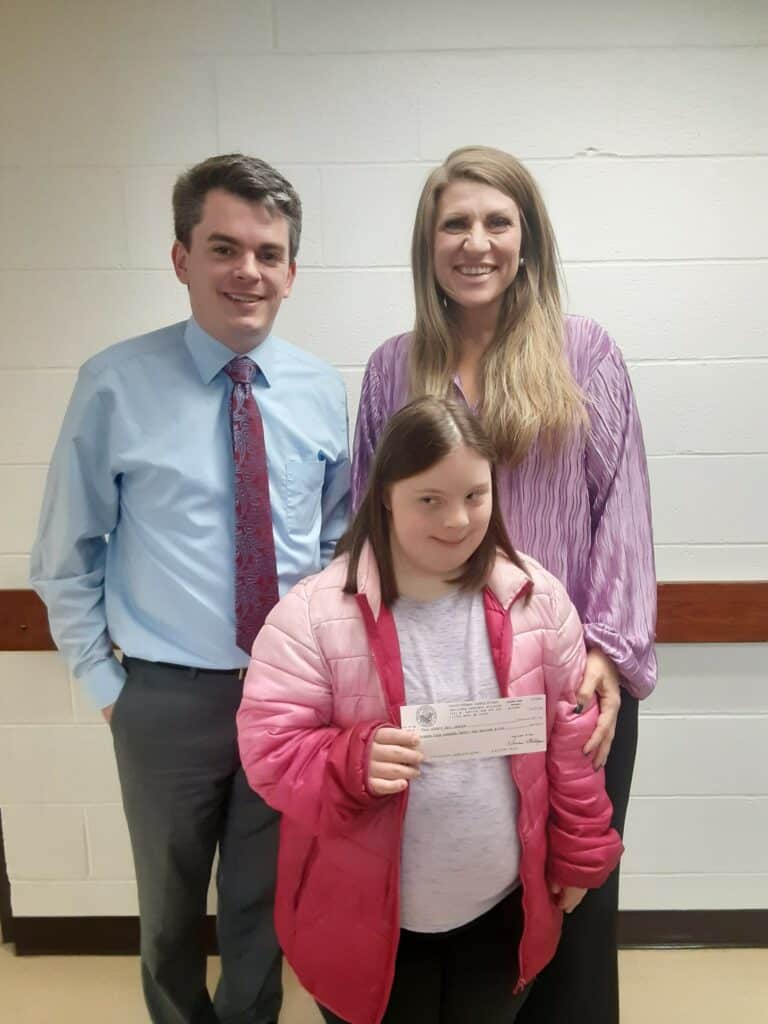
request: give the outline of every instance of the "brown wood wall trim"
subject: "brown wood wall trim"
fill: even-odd
[[[621,948],[689,948],[693,947],[768,948],[768,910],[716,910],[654,911],[622,911],[619,915],[619,944]],[[17,955],[136,955],[139,948],[139,923],[137,917],[93,917],[63,918],[35,917],[31,918],[16,918],[14,922],[14,938]],[[215,920],[209,916],[206,931],[206,944],[210,954],[216,953]]]
[[[56,650],[50,634],[46,609],[42,601],[34,591],[18,589],[0,590],[0,651],[41,651]]]
[[[659,583],[658,588],[658,621],[656,638],[659,643],[695,643],[718,642],[727,643],[768,642],[768,581],[742,582],[691,582]]]
[[[744,582],[663,582],[658,584],[658,599],[659,603],[657,641],[661,643],[694,643],[721,642],[725,643],[768,642],[768,581]],[[38,596],[31,590],[0,590],[0,651],[47,651],[55,649],[48,627],[46,610]]]

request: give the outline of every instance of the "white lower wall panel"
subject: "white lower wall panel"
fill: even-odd
[[[124,881],[42,882],[12,882],[12,910],[15,917],[66,917],[115,916],[138,916],[138,904],[135,881]],[[215,888],[213,883],[209,890],[207,905],[208,914],[216,914]]]
[[[78,917],[101,916],[134,916],[138,914],[138,904],[134,881],[107,882],[93,881],[72,882],[58,881],[45,883],[13,882],[11,894],[13,915],[20,917]]]
[[[657,714],[694,715],[768,714],[768,644],[751,644],[662,644],[657,647],[659,682],[653,694],[640,704],[641,716],[652,716]],[[684,725],[681,725],[680,740],[684,735]],[[641,747],[645,740],[641,732]]]
[[[764,909],[768,904],[768,873],[746,874],[639,874],[622,873],[620,885],[620,908],[624,910],[673,910]]]
[[[69,804],[116,803],[121,800],[110,731],[102,725],[70,725],[66,726],[0,726],[0,805],[15,804]]]
[[[82,808],[76,806],[56,805],[7,806],[3,810],[3,830],[8,876],[16,881],[86,879],[88,875],[88,858]]]
[[[130,841],[124,811],[120,804],[90,806],[85,808],[85,821],[91,868],[91,877],[100,880],[132,880],[135,876]]]
[[[628,874],[756,874],[765,871],[768,845],[768,797],[650,797],[636,796],[630,802],[624,841],[626,849],[622,863]]]
[[[54,652],[5,652],[0,652],[0,721],[3,725],[57,723],[72,723],[73,709],[66,666],[61,656]]]
[[[768,758],[763,755],[768,749],[768,715],[718,716],[657,716],[646,717],[642,722],[632,790],[634,796],[729,796],[733,794],[759,796],[768,794]]]

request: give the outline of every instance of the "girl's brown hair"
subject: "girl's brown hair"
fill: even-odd
[[[503,151],[481,146],[459,148],[429,175],[419,202],[412,237],[412,263],[416,316],[410,359],[410,392],[413,398],[423,394],[450,395],[460,352],[451,302],[441,290],[434,273],[434,245],[439,202],[445,187],[456,181],[474,181],[494,188],[513,199],[520,211],[522,235],[521,252],[524,261],[505,294],[494,337],[480,362],[481,396],[480,417],[500,459],[513,466],[521,461],[538,437],[550,448],[559,446],[574,432],[588,427],[584,397],[570,373],[563,351],[563,324],[556,239],[536,180],[518,160]]]
[[[459,445],[464,445],[488,461],[491,467],[492,487],[492,511],[486,535],[454,581],[464,590],[475,591],[485,586],[499,549],[517,566],[526,571],[509,539],[500,508],[494,463],[495,451],[479,422],[466,407],[448,399],[427,396],[412,401],[390,419],[377,445],[365,495],[352,524],[337,545],[336,554],[349,553],[349,564],[344,592],[351,594],[357,593],[357,576],[359,560],[366,541],[370,542],[379,570],[383,604],[390,605],[397,599],[398,593],[391,552],[389,514],[385,504],[388,489],[392,484],[427,471]]]

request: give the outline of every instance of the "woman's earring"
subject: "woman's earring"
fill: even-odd
[[[519,267],[525,267],[525,262],[526,262],[524,257],[520,257],[519,260]]]

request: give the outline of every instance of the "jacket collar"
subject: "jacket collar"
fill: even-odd
[[[533,585],[531,577],[507,558],[502,552],[498,552],[497,558],[489,578],[487,587],[494,595],[506,611],[514,601]]]
[[[521,569],[508,560],[500,551],[488,581],[487,587],[494,595],[505,611],[522,593],[532,585],[530,577]],[[367,541],[364,546],[358,563],[357,576],[358,593],[365,596],[374,618],[378,620],[381,608],[381,588],[379,570],[371,546]]]

